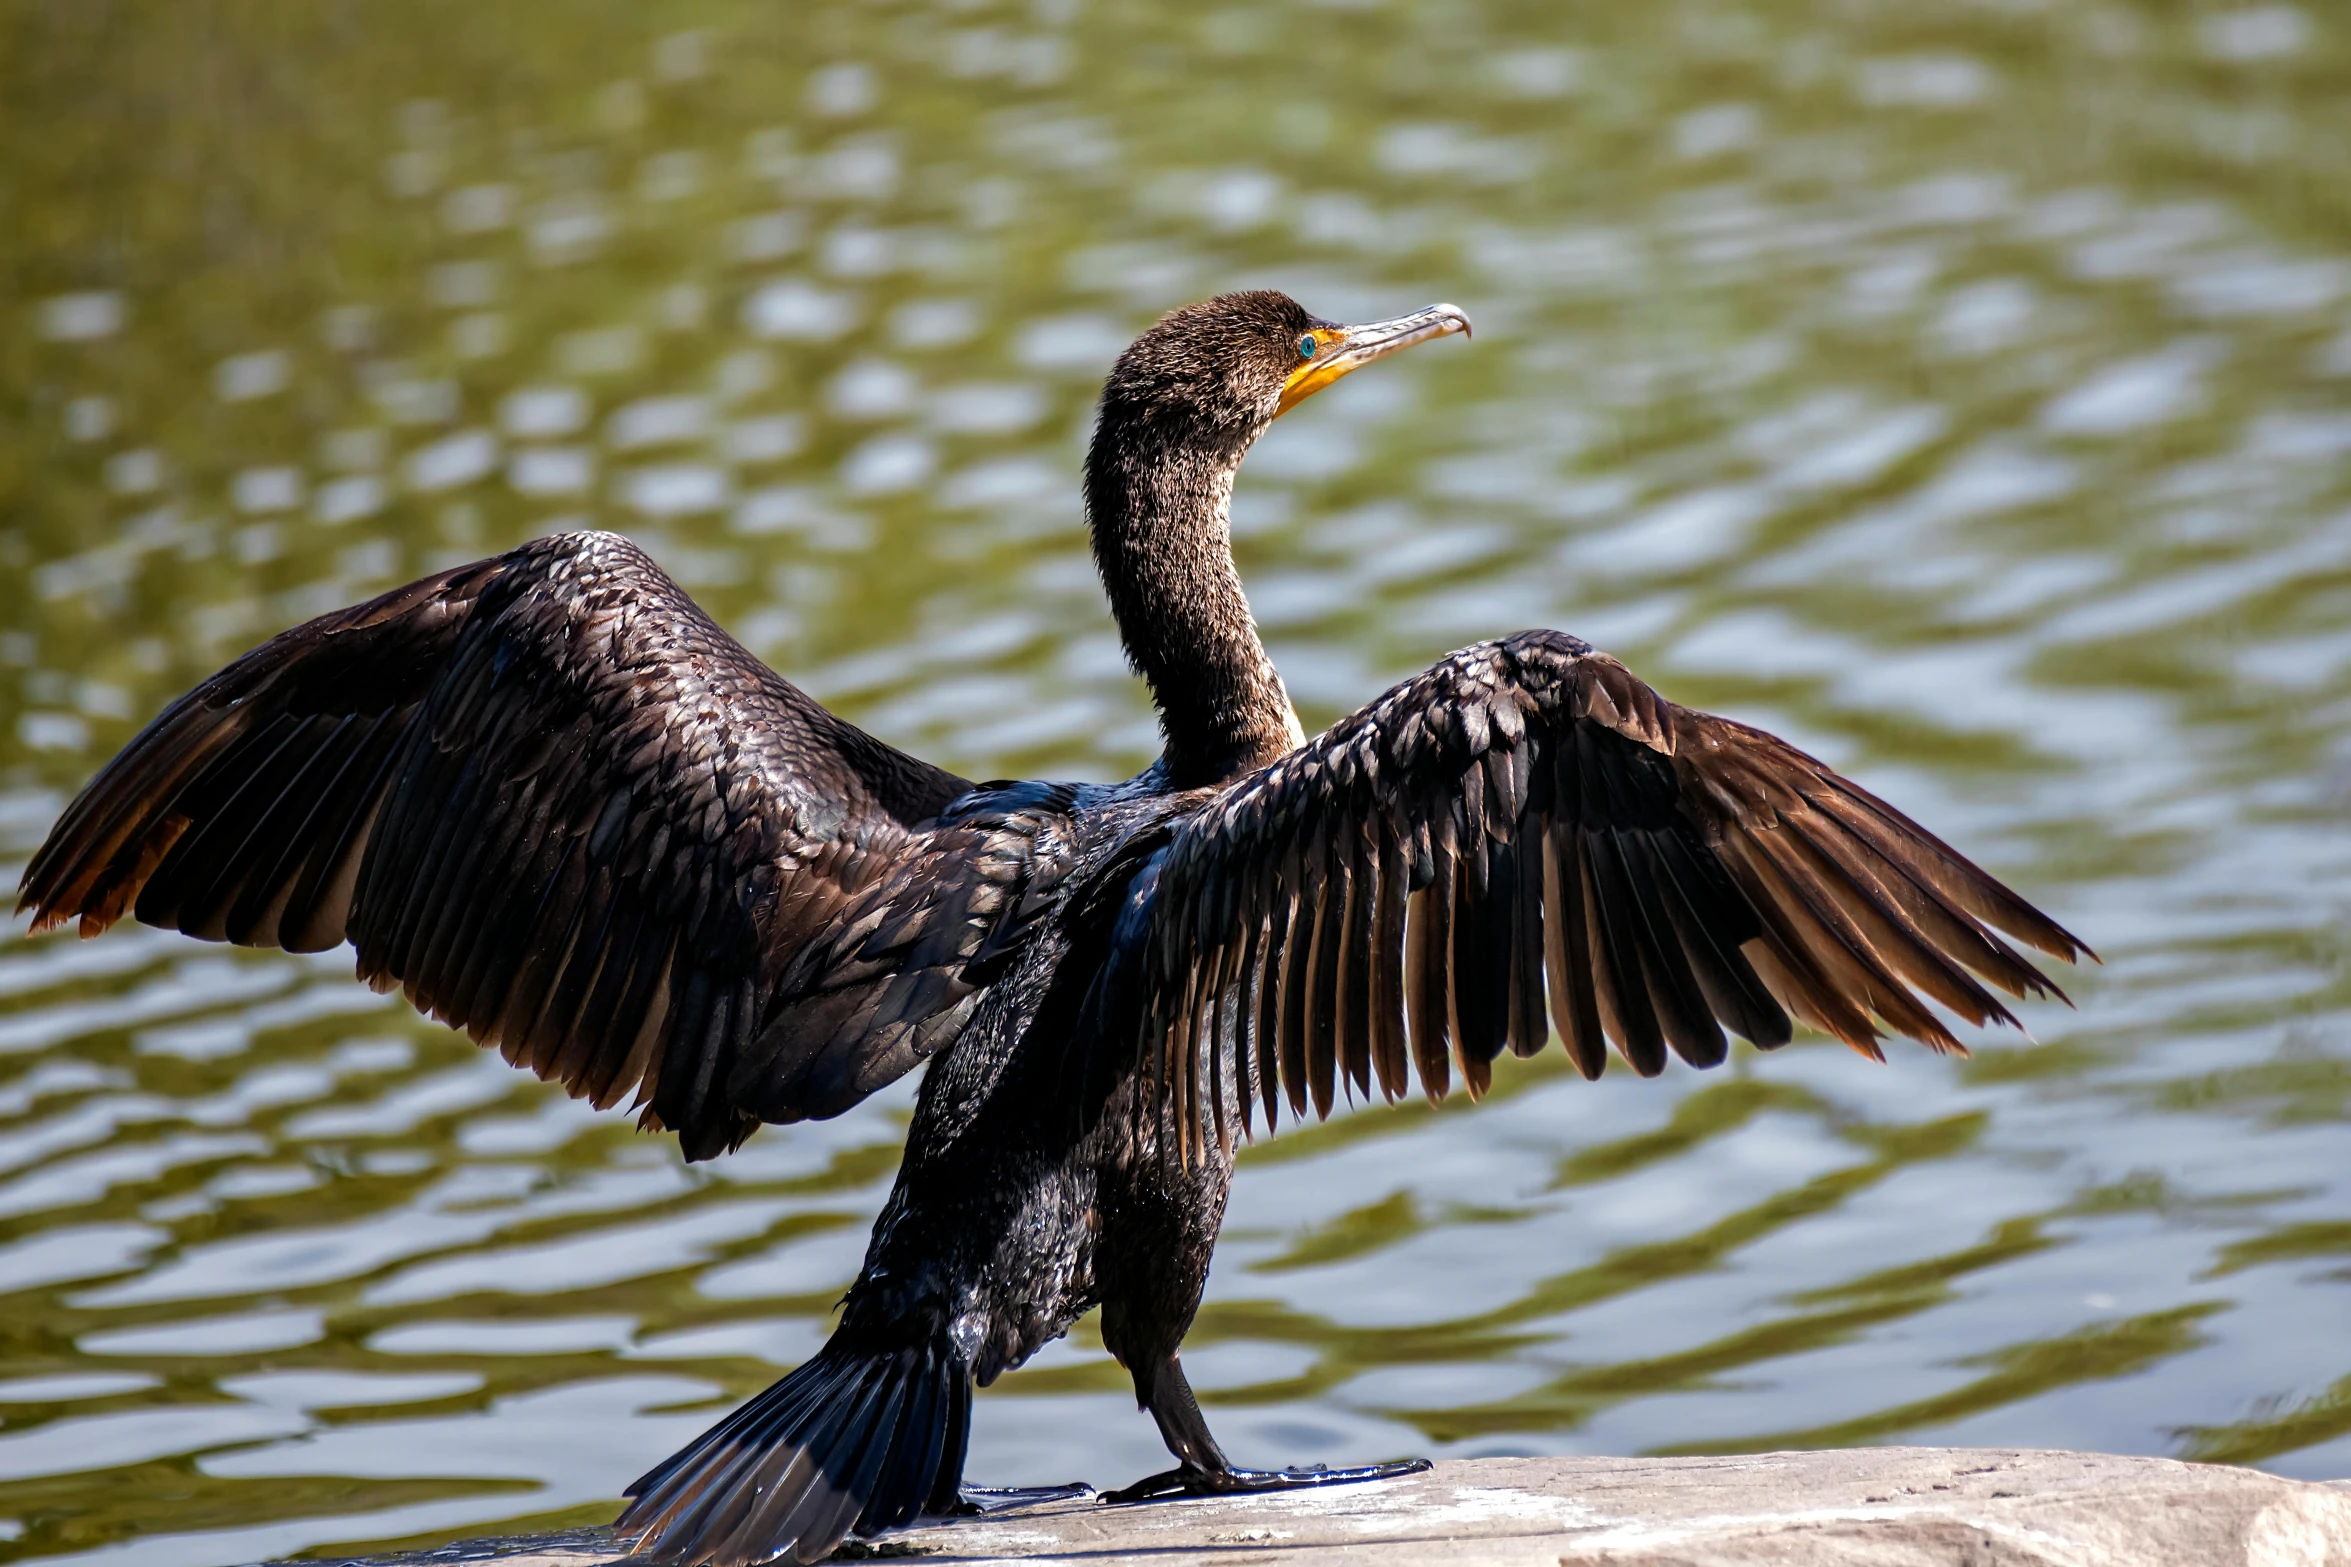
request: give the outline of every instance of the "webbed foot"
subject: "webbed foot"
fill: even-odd
[[[1187,1465],[1152,1475],[1124,1488],[1101,1494],[1104,1503],[1129,1503],[1179,1496],[1213,1496],[1271,1492],[1392,1479],[1426,1471],[1432,1466],[1429,1460],[1416,1458],[1340,1468],[1317,1465],[1269,1470],[1231,1468],[1213,1469]]]
[[[1094,1488],[1082,1481],[1055,1486],[1017,1487],[995,1487],[966,1484],[960,1488],[957,1503],[945,1516],[966,1517],[997,1512],[1013,1508],[1089,1497],[1095,1494]]]

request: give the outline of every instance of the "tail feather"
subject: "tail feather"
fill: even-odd
[[[968,1369],[950,1350],[935,1344],[879,1352],[845,1347],[837,1341],[628,1487],[631,1503],[614,1525],[616,1534],[635,1537],[634,1559],[669,1567],[741,1567],[772,1561],[811,1563],[825,1559],[851,1532],[869,1536],[953,1504],[958,1494],[971,1399]]]
[[[845,1536],[861,1516],[876,1485],[882,1461],[897,1441],[908,1389],[904,1380],[888,1374],[893,1368],[882,1365],[869,1374],[856,1418],[843,1422],[829,1453],[815,1463],[817,1477],[790,1516],[783,1531],[800,1540],[837,1540]]]
[[[770,1488],[734,1536],[751,1544],[797,1542],[803,1561],[815,1559],[805,1553],[813,1545],[820,1557],[847,1534],[858,1508],[851,1492],[862,1451],[872,1440],[885,1438],[884,1421],[878,1417],[891,1384],[889,1362],[867,1362],[840,1410],[819,1417],[825,1424],[808,1438],[782,1474],[783,1482]],[[768,1469],[783,1455],[779,1451],[761,1467]]]
[[[878,1528],[895,1528],[911,1521],[919,1511],[943,1512],[955,1504],[956,1496],[938,1497],[941,1483],[952,1493],[960,1482],[963,1454],[958,1447],[949,1466],[941,1466],[951,1423],[948,1406],[959,1401],[944,1382],[933,1380],[918,1388],[906,1417],[906,1439],[900,1443],[876,1489],[901,1499],[900,1505],[874,1518]],[[936,1476],[928,1490],[923,1489],[923,1476]]]
[[[959,1380],[945,1390],[941,1400],[945,1404],[946,1424],[940,1435],[941,1451],[934,1469],[936,1477],[933,1488],[918,1510],[936,1515],[946,1515],[960,1504],[960,1485],[967,1453],[970,1429],[971,1396],[969,1380]]]
[[[626,1493],[638,1499],[615,1525],[623,1533],[642,1530],[648,1551],[667,1537],[672,1523],[690,1521],[697,1538],[721,1539],[737,1530],[745,1512],[773,1489],[774,1483],[800,1450],[785,1441],[787,1431],[836,1392],[841,1367],[813,1361],[745,1405],[633,1484]]]

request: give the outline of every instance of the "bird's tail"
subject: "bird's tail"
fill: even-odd
[[[962,1359],[942,1343],[880,1351],[845,1346],[838,1335],[818,1354],[628,1487],[632,1501],[614,1525],[616,1535],[635,1538],[635,1559],[671,1567],[733,1567],[771,1561],[814,1563],[830,1555],[851,1532],[869,1536],[955,1505],[968,1436],[972,1384]]]

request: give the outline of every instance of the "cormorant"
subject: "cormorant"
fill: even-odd
[[[1996,997],[2058,993],[1999,933],[2069,961],[2084,945],[1896,809],[1764,731],[1677,706],[1575,636],[1533,629],[1458,651],[1308,742],[1256,631],[1230,552],[1227,504],[1241,459],[1280,413],[1368,362],[1470,326],[1452,305],[1355,328],[1319,319],[1279,292],[1240,292],[1173,311],[1124,351],[1106,380],[1083,481],[1092,546],[1126,650],[1159,709],[1165,752],[1124,784],[970,783],[844,723],[754,659],[625,538],[585,532],[543,538],[296,626],[173,702],[80,792],[23,874],[20,907],[91,936],[125,915],[202,938],[314,952],[350,940],[361,976],[603,1108],[634,1092],[646,1127],[675,1131],[689,1161],[728,1152],[760,1125],[835,1115],[928,1059],[902,1165],[834,1335],[813,1358],[638,1481],[617,1528],[652,1562],[817,1561],[843,1540],[958,1507],[971,1395],[1092,1310],[1179,1464],[1118,1496],[1269,1488],[1399,1471],[1240,1471],[1211,1437],[1178,1360],[1224,1212],[1236,1136],[1350,1095],[1483,1091],[1499,1053],[1535,1054],[1554,1031],[1586,1077],[1613,1046],[1639,1075],[1723,1061],[1727,1030],[1769,1050],[1800,1020],[1878,1058],[1881,1028],[1956,1051],[1929,999],[1975,1024],[2016,1022]]]

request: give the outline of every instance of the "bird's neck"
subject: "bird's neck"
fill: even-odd
[[[1170,786],[1181,789],[1217,783],[1270,762],[1302,743],[1303,736],[1284,687],[1258,636],[1230,550],[1229,503],[1235,472],[1256,431],[1154,430],[1150,419],[1119,421],[1107,409],[1088,458],[1086,496],[1093,549],[1129,659],[1150,685],[1166,744],[1164,763]]]

